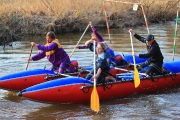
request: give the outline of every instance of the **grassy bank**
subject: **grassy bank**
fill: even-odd
[[[52,30],[57,34],[65,32],[70,32],[83,31],[87,24],[91,21],[94,26],[99,27],[106,27],[106,23],[103,6],[103,0],[50,0],[52,1],[46,0],[0,0],[0,38],[1,40],[0,45],[8,43],[15,40],[18,36],[27,35],[44,35],[47,31]],[[131,26],[145,25],[144,18],[140,6],[137,11],[132,11],[133,5],[131,4],[123,4],[119,2],[106,2],[107,13],[109,20],[109,24],[111,28]],[[168,0],[141,0],[143,4],[146,13],[147,19],[149,24],[153,23],[164,22],[174,20],[176,16],[177,6],[178,1],[172,1],[168,2]],[[140,2],[140,0],[123,0],[127,2]]]

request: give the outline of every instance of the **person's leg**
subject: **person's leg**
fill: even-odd
[[[105,77],[108,75],[106,73],[110,71],[102,71],[100,75],[97,79],[96,82],[97,80],[97,84],[104,83],[105,81]]]
[[[140,71],[147,66],[143,63],[139,65],[137,65],[137,70]]]
[[[148,70],[147,69],[146,74],[150,76],[151,75],[158,75],[162,74],[162,69],[160,68],[163,68],[155,64],[150,64]]]
[[[64,73],[65,71],[68,67],[68,66],[65,62],[61,62],[61,63],[59,67],[59,73]]]
[[[111,81],[116,81],[116,79],[112,76],[108,76],[104,78],[108,81],[110,80]]]
[[[94,72],[93,68],[90,73],[88,73],[85,77],[85,79],[90,80],[92,77],[94,73]]]
[[[67,69],[66,69],[69,73],[73,73],[78,71],[78,62],[75,60],[71,61],[70,63],[66,63],[69,65]]]
[[[137,70],[140,71],[146,67],[147,66],[151,64],[147,61],[143,63],[138,66],[137,65]]]

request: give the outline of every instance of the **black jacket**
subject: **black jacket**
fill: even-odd
[[[145,45],[147,46],[147,50],[148,52],[144,54],[139,54],[139,57],[142,58],[149,58],[148,61],[149,63],[162,64],[163,62],[164,57],[163,56],[161,52],[160,48],[157,42],[156,43],[155,39],[151,46],[149,46]],[[145,38],[137,34],[135,34],[134,37],[138,39],[140,41],[144,43],[146,43],[146,42]]]

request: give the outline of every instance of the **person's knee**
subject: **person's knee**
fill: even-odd
[[[61,73],[65,73],[67,68],[68,68],[68,65],[64,62],[62,62],[59,67],[59,72]]]
[[[150,65],[147,71],[146,72],[147,75],[152,76],[163,74],[161,72],[157,70],[158,69]]]
[[[144,67],[148,66],[146,62],[143,63],[139,66],[142,68],[146,68]]]
[[[104,80],[109,81],[109,80],[112,81],[116,81],[116,79],[112,76],[108,76],[104,78],[106,79]]]

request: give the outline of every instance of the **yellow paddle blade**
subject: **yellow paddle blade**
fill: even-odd
[[[99,112],[100,108],[99,101],[99,97],[97,92],[96,85],[94,85],[93,90],[91,94],[91,103],[90,101],[91,106],[90,104],[92,110],[97,111],[95,112]]]
[[[134,67],[134,80],[135,88],[137,88],[138,87],[140,83],[140,79],[138,71],[135,65]]]

